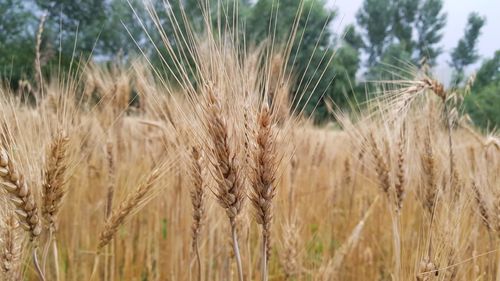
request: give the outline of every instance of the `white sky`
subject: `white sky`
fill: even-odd
[[[463,34],[467,19],[469,13],[475,11],[487,18],[485,26],[482,29],[482,34],[479,39],[478,48],[481,59],[492,57],[495,51],[500,49],[500,0],[444,0],[444,6],[443,10],[447,13],[447,24],[443,31],[444,35],[441,43],[443,47],[444,52],[438,59],[438,66],[434,73],[439,77],[446,80],[449,75],[450,71],[446,64],[449,59],[449,54]],[[345,25],[355,22],[355,15],[362,4],[364,0],[327,0],[330,7],[337,6],[338,16],[333,28],[340,33]]]

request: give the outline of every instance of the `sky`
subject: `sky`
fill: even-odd
[[[463,35],[469,13],[474,11],[487,18],[486,23],[482,30],[482,34],[478,43],[478,50],[481,57],[481,60],[492,57],[495,51],[500,49],[500,0],[444,0],[444,6],[443,10],[447,13],[447,24],[444,29],[442,43],[444,52],[438,59],[438,67],[433,71],[437,76],[444,80],[448,80],[451,70],[446,64],[450,59],[449,54]],[[327,0],[329,7],[336,7],[338,12],[337,19],[333,26],[334,30],[341,32],[344,26],[351,23],[355,23],[355,15],[362,4],[364,0]],[[476,63],[472,68],[478,68]]]

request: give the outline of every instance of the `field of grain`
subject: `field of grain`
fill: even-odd
[[[427,71],[409,67],[412,79],[380,82],[381,93],[351,112],[342,112],[331,105],[336,124],[313,125],[289,93],[293,73],[287,73],[283,58],[290,50],[274,51],[268,46],[243,51],[235,48],[230,35],[222,39],[212,34],[190,38],[196,71],[182,64],[182,56],[162,70],[151,68],[148,61],[138,59],[126,65],[100,65],[89,62],[74,63],[78,71],[41,77],[14,92],[6,85],[0,88],[0,264],[2,280],[240,280],[500,280],[500,142],[498,136],[482,134],[461,117],[457,94],[446,89]],[[161,72],[176,69],[175,83],[167,82]],[[294,99],[308,100],[307,96],[299,96]]]

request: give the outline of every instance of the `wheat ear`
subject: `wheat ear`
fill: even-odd
[[[434,209],[437,193],[437,178],[436,163],[432,145],[431,133],[430,128],[427,128],[427,132],[424,141],[424,151],[421,156],[421,160],[424,174],[423,177],[425,179],[424,186],[424,194],[423,199],[425,208],[431,217],[433,217]]]
[[[276,192],[275,182],[276,160],[276,148],[273,141],[274,134],[271,122],[272,119],[268,105],[264,103],[258,117],[258,129],[256,137],[257,148],[254,152],[254,163],[251,178],[253,193],[252,191],[251,200],[256,212],[257,223],[261,225],[262,229],[262,251],[261,280],[268,280],[267,268],[271,247],[270,243],[271,229],[271,223],[273,214],[272,207],[272,202]]]
[[[403,125],[402,131],[401,129],[400,137],[397,144],[398,151],[397,158],[397,182],[395,183],[396,201],[396,209],[398,213],[401,211],[404,197],[405,193],[405,130]]]
[[[46,169],[44,173],[44,180],[42,187],[43,192],[42,195],[43,202],[42,209],[42,216],[47,221],[50,231],[55,232],[57,229],[57,215],[60,209],[60,205],[66,192],[65,186],[66,182],[67,162],[67,148],[69,139],[64,132],[60,132],[53,141],[47,158]]]
[[[4,280],[9,281],[15,281],[20,280],[19,271],[19,261],[21,253],[21,246],[17,232],[19,225],[18,221],[16,219],[14,214],[10,214],[5,221],[5,228],[1,234],[3,243],[2,247],[2,251],[0,254],[0,267],[3,274]]]
[[[66,193],[66,189],[67,155],[67,149],[69,139],[65,133],[66,132],[60,131],[51,144],[47,159],[46,168],[44,172],[44,181],[42,185],[42,197],[43,201],[42,210],[42,215],[48,225],[49,233],[49,237],[46,243],[43,255],[43,267],[45,270],[45,263],[46,263],[50,245],[52,245],[54,260],[56,280],[59,280],[58,253],[56,234],[58,225],[57,224],[57,217],[61,203]]]
[[[0,174],[1,184],[10,195],[10,201],[14,204],[17,217],[22,228],[29,234],[30,240],[34,245],[33,254],[33,260],[39,279],[44,281],[45,279],[43,272],[40,267],[37,254],[37,239],[41,233],[42,228],[37,206],[34,196],[25,181],[23,176],[18,173],[13,162],[12,162],[7,153],[3,148],[0,148]]]
[[[490,214],[485,201],[483,195],[479,189],[477,184],[474,180],[471,185],[474,193],[475,199],[478,206],[481,218],[481,220],[484,224],[488,231],[491,231],[492,229]]]
[[[299,250],[300,239],[300,235],[298,227],[295,218],[285,224],[283,232],[283,248],[280,253],[280,257],[285,276],[285,280],[292,280],[299,275],[300,271]]]
[[[192,157],[191,174],[192,182],[193,186],[191,192],[191,200],[193,208],[192,240],[192,249],[195,254],[196,258],[198,274],[198,281],[202,279],[201,267],[201,263],[199,249],[199,238],[202,222],[204,215],[204,201],[205,195],[203,183],[203,174],[202,176],[203,169],[201,163],[201,158],[200,151],[195,147],[193,147],[191,155]]]
[[[40,19],[40,24],[39,22],[38,30],[36,35],[35,64],[36,75],[35,78],[37,88],[36,97],[36,103],[40,102],[43,86],[43,78],[41,66],[41,56],[40,52],[42,39],[43,29],[44,31],[44,26],[47,15],[48,14],[43,14]]]
[[[217,183],[215,194],[221,207],[225,209],[231,228],[231,234],[234,254],[237,265],[239,280],[243,281],[243,273],[238,243],[236,220],[242,209],[245,196],[244,190],[244,186],[240,168],[236,161],[235,151],[232,151],[229,142],[229,135],[226,120],[223,116],[220,102],[218,98],[210,88],[209,88],[205,113],[206,114],[208,134],[213,146],[213,163],[215,170],[215,179]]]
[[[155,168],[139,186],[135,192],[131,194],[112,212],[111,216],[107,219],[103,229],[100,233],[96,254],[90,280],[94,280],[99,264],[99,256],[104,247],[108,245],[114,237],[119,227],[125,223],[130,217],[130,216],[139,211],[141,207],[145,205],[153,196],[154,187],[157,181],[161,176],[164,171],[164,167],[158,167],[160,168]]]
[[[391,187],[389,166],[386,160],[385,160],[372,132],[369,137],[370,137],[371,152],[373,157],[375,161],[375,168],[379,181],[379,185],[388,198],[390,198],[390,187]]]
[[[107,175],[107,188],[105,210],[105,219],[107,219],[111,216],[113,208],[114,195],[115,191],[116,175],[116,168],[114,150],[113,151],[114,146],[111,138],[109,138],[106,145]],[[113,276],[114,270],[114,245],[113,244],[106,246],[105,263],[105,279],[113,279],[112,276],[108,276],[109,271]]]
[[[0,150],[0,176],[2,179],[2,184],[5,190],[11,195],[10,199],[16,208],[15,212],[23,229],[29,233],[31,241],[34,241],[40,234],[42,229],[34,196],[26,183],[23,176],[16,171],[15,166],[4,149]]]
[[[107,220],[104,227],[99,236],[99,241],[97,249],[98,253],[112,240],[117,230],[130,216],[132,214],[138,211],[150,198],[151,193],[156,182],[160,176],[161,172],[159,169],[154,169],[149,175],[143,183],[139,186],[135,192],[130,195],[115,209]]]

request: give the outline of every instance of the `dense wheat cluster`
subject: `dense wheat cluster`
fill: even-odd
[[[446,89],[425,70],[411,69],[413,79],[380,83],[381,93],[352,114],[331,109],[337,123],[317,126],[301,114],[298,100],[307,100],[308,96],[292,95],[291,82],[294,73],[287,73],[285,61],[290,51],[272,52],[272,48],[263,47],[242,51],[234,46],[231,35],[221,38],[211,34],[187,38],[194,54],[196,71],[181,64],[182,56],[170,67],[178,69],[169,79],[147,62],[139,59],[125,65],[104,66],[81,62],[76,75],[55,75],[39,81],[39,86],[13,92],[7,85],[0,87],[0,267],[2,280],[368,280],[500,280],[500,142],[496,135],[482,135],[459,116],[453,91]],[[161,33],[165,45],[171,44],[166,34]]]

